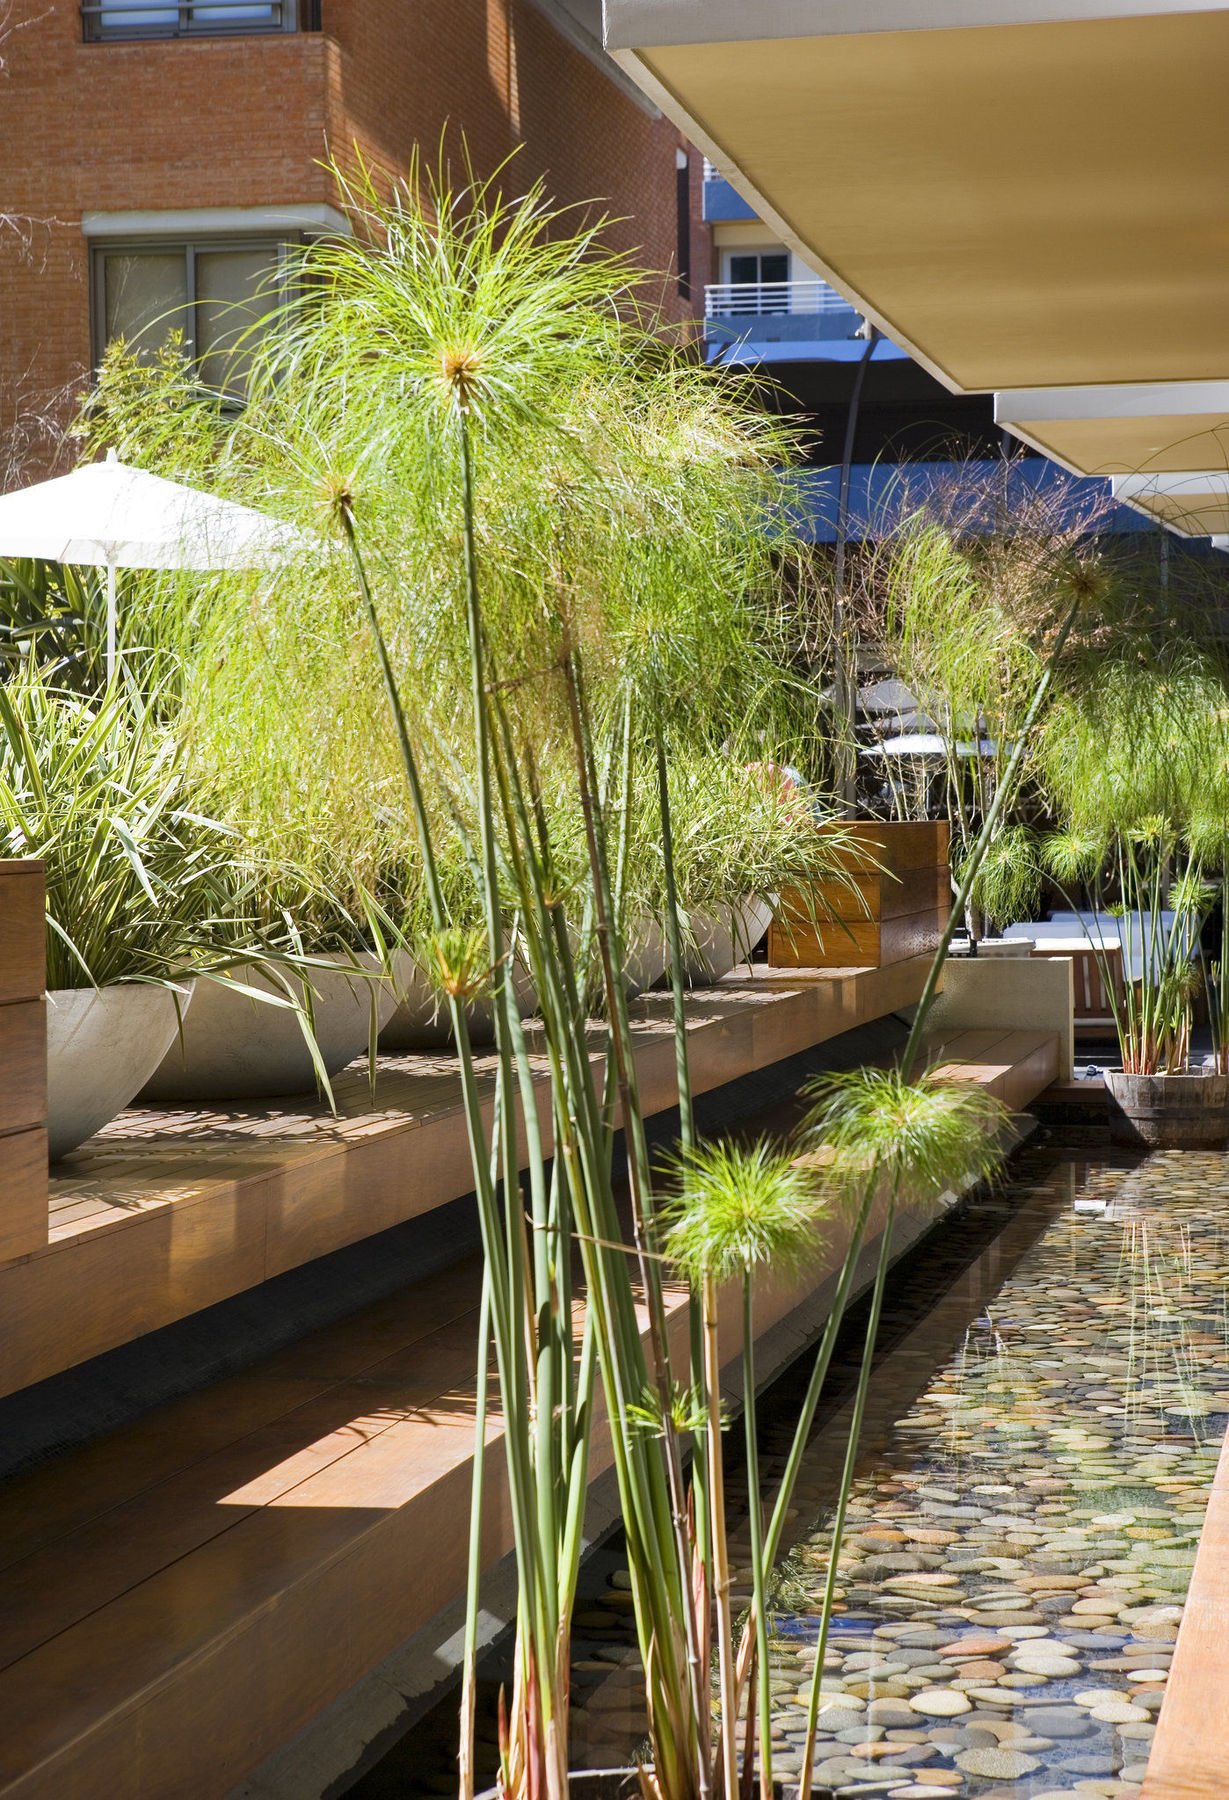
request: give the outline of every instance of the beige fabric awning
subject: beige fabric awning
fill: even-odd
[[[953,391],[1011,390],[1011,424],[1018,434],[1081,473],[1219,469],[1229,461],[1229,6],[1147,0],[717,0],[606,0],[607,46],[789,245]],[[1169,411],[1148,404],[1062,418],[1028,403],[1027,391],[1158,387],[1170,389]]]

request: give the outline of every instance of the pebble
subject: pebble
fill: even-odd
[[[1026,1650],[1015,1652],[1014,1667],[1018,1672],[1044,1675],[1048,1677],[1075,1675],[1081,1672],[1082,1665],[1077,1659],[1060,1654]]]
[[[1074,1165],[1026,1164],[1024,1151],[998,1205],[1033,1209],[1039,1228],[948,1362],[927,1372],[922,1348],[907,1390],[920,1396],[897,1420],[881,1407],[851,1495],[836,1616],[825,1662],[820,1786],[898,1800],[1131,1800],[1144,1773],[1229,1404],[1222,1305],[1229,1260],[1224,1251],[1228,1158],[1212,1154],[1156,1155],[1114,1167],[1092,1153]],[[795,1770],[814,1653],[791,1635],[774,1644],[771,1689],[778,1726],[793,1736]],[[820,1434],[794,1506],[801,1527],[829,1498],[835,1436]],[[828,1571],[824,1520],[798,1543],[795,1573],[818,1596]],[[627,1618],[609,1608],[602,1640],[617,1660],[628,1655]],[[790,1443],[787,1420],[760,1452],[778,1466]],[[745,1533],[732,1557],[740,1593],[749,1585]],[[1074,1212],[1072,1194],[1105,1202],[1097,1212]],[[953,1236],[952,1280],[965,1266]]]
[[[1143,1724],[1149,1722],[1149,1713],[1146,1709],[1125,1700],[1102,1698],[1088,1708],[1091,1717],[1104,1722],[1118,1724]]]
[[[1120,1766],[1120,1759],[1108,1754],[1081,1753],[1064,1757],[1060,1765],[1063,1769],[1078,1775],[1094,1776],[1114,1774]]]
[[[1093,1728],[1086,1714],[1075,1707],[1054,1708],[1043,1706],[1029,1709],[1029,1723],[1034,1731],[1055,1739],[1066,1739],[1079,1738],[1089,1735]]]
[[[867,1708],[866,1717],[874,1725],[889,1727],[906,1727],[916,1720],[916,1712],[908,1703],[892,1699],[878,1699],[870,1702]]]
[[[932,1688],[910,1695],[909,1704],[913,1711],[939,1717],[957,1716],[971,1710],[970,1701],[964,1693],[951,1688]]]
[[[1030,1774],[1042,1766],[1038,1757],[1008,1748],[978,1748],[958,1753],[954,1760],[957,1767],[966,1773],[988,1779],[1013,1780]]]

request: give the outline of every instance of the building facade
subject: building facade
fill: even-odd
[[[292,0],[47,0],[43,7],[0,15],[0,486],[12,486],[51,466],[59,434],[106,343],[116,335],[147,344],[178,324],[207,381],[223,386],[236,376],[227,346],[252,320],[248,307],[286,243],[347,227],[330,161],[345,169],[362,160],[403,175],[416,149],[431,163],[442,150],[458,168],[466,151],[481,176],[513,157],[505,183],[515,193],[540,176],[556,202],[610,213],[609,241],[664,275],[660,298],[669,319],[692,319],[710,273],[702,203],[702,158],[600,49],[600,6],[589,0]]]

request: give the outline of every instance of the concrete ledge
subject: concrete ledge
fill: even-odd
[[[1070,958],[950,958],[945,962],[943,988],[930,1015],[931,1031],[938,1038],[963,1029],[998,1026],[1004,1030],[1028,1029],[1057,1033],[1060,1043],[1058,1080],[1071,1081],[1074,1067],[1074,1008],[1072,966]]]

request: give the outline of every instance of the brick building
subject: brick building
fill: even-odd
[[[669,276],[662,293],[670,317],[691,318],[709,275],[709,232],[702,219],[700,158],[601,50],[599,0],[150,0],[16,0],[0,18],[0,486],[11,486],[47,468],[61,423],[106,342],[115,335],[148,340],[177,319],[210,380],[225,380],[227,336],[243,313],[232,310],[264,277],[285,242],[346,226],[325,157],[344,163],[357,148],[369,163],[402,172],[416,145],[432,160],[442,141],[459,154],[463,135],[478,173],[490,172],[520,145],[507,182],[517,190],[539,175],[560,204],[597,201],[614,216],[610,240]]]

